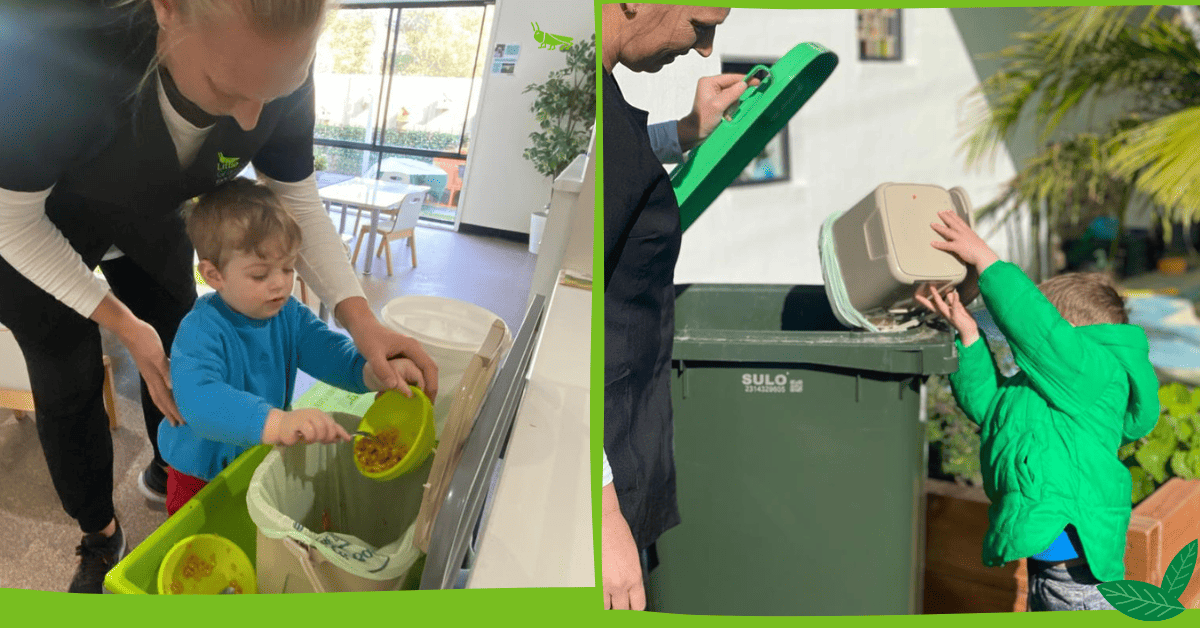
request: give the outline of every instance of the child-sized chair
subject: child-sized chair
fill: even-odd
[[[393,240],[407,238],[409,243],[413,268],[417,268],[417,261],[415,249],[415,230],[428,188],[422,187],[423,189],[408,193],[398,207],[397,213],[390,218],[380,220],[377,233],[383,238],[375,257],[380,257],[386,251],[388,277],[393,275],[393,269],[390,244]],[[362,243],[371,227],[365,225],[360,228],[357,241],[351,262],[352,266],[356,264]]]
[[[17,419],[23,419],[26,412],[35,412],[34,402],[26,364],[22,353],[10,330],[0,325],[0,408],[9,408],[15,410]],[[104,354],[103,359],[104,374],[103,395],[105,408],[109,418],[109,427],[114,430],[117,426],[117,417],[115,405],[115,382],[109,357]]]

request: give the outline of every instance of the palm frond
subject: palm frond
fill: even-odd
[[[1110,166],[1115,176],[1137,177],[1137,188],[1151,196],[1157,204],[1167,209],[1168,216],[1190,222],[1200,218],[1200,106],[1190,108],[1141,124],[1118,134],[1110,141],[1114,151]]]
[[[1158,115],[1188,98],[1200,98],[1200,90],[1179,89],[1179,85],[1200,85],[1200,56],[1190,32],[1171,21],[1157,18],[1158,8],[1120,7],[1071,7],[1050,9],[1039,12],[1036,23],[1040,29],[1016,35],[1018,43],[1001,51],[997,56],[1006,60],[1001,70],[985,80],[971,96],[974,128],[960,148],[969,164],[975,164],[993,152],[1032,112],[1034,130],[1040,143],[1048,142],[1067,119],[1078,115],[1100,97],[1128,94],[1131,110],[1149,116]],[[1138,10],[1147,14],[1135,20]]]

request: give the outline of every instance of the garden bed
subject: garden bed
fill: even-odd
[[[1024,559],[995,569],[984,566],[981,558],[983,538],[988,526],[987,510],[990,503],[982,489],[931,479],[926,483],[927,523],[923,613],[927,614],[946,613],[1019,612],[1026,610],[1027,577]],[[1134,509],[1126,539],[1126,578],[1161,585],[1165,569],[1175,555],[1188,543],[1200,536],[1200,481],[1172,478]],[[1186,608],[1200,608],[1200,578],[1194,578],[1179,600]]]

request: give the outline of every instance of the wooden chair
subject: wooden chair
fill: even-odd
[[[15,410],[17,419],[23,419],[26,413],[33,413],[35,409],[26,365],[21,351],[10,330],[0,325],[0,408],[9,408]],[[115,385],[110,358],[106,355],[102,356],[104,372],[103,395],[105,408],[109,418],[109,427],[114,430],[117,426],[117,415],[115,405]]]
[[[405,196],[396,213],[389,218],[381,218],[377,232],[383,239],[376,253],[377,258],[381,256],[386,252],[386,257],[388,276],[392,276],[393,268],[390,244],[393,240],[407,238],[411,251],[411,257],[413,268],[417,268],[417,260],[415,248],[415,229],[428,190],[412,192]],[[351,262],[352,266],[356,264],[362,243],[370,228],[368,224],[360,227],[357,241]]]

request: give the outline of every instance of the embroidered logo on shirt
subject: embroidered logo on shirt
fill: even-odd
[[[1182,549],[1171,561],[1165,572],[1161,586],[1133,580],[1124,580],[1100,583],[1097,588],[1106,600],[1120,612],[1132,618],[1147,621],[1156,621],[1168,619],[1182,613],[1186,608],[1178,601],[1190,582],[1196,564],[1198,541],[1194,540]]]
[[[217,183],[225,183],[235,177],[240,170],[239,161],[241,160],[237,157],[225,157],[222,152],[218,152],[217,177]]]

